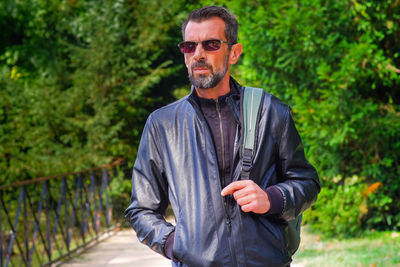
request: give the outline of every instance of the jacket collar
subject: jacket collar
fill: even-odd
[[[243,91],[243,87],[234,79],[230,76],[230,82],[229,80],[230,90],[231,94],[226,98],[227,103],[233,113],[235,119],[238,124],[240,124],[240,95],[241,95]],[[191,87],[191,92],[189,96],[188,95],[188,100],[192,105],[196,111],[199,116],[203,119],[204,119],[204,117],[201,111],[198,96],[196,90],[195,91],[193,84]]]

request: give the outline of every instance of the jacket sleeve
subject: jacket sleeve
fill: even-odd
[[[144,128],[139,147],[136,160],[133,168],[132,181],[132,193],[129,207],[125,210],[125,216],[137,234],[139,241],[145,244],[155,251],[166,257],[164,247],[166,241],[170,233],[174,231],[174,226],[166,221],[163,216],[168,204],[168,185],[163,172],[163,166],[160,155],[160,147],[157,143],[157,130],[153,123],[150,115]]]
[[[313,166],[306,160],[302,143],[299,135],[295,127],[294,122],[291,116],[289,107],[285,105],[284,115],[280,127],[281,130],[278,141],[280,177],[282,182],[277,184],[276,186],[282,193],[284,202],[281,217],[288,221],[293,219],[312,205],[317,200],[317,195],[321,190],[317,172]]]

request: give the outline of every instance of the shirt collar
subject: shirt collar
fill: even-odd
[[[218,99],[220,100],[220,98],[226,98],[231,96],[234,98],[239,99],[240,97],[240,91],[242,90],[242,86],[231,76],[230,77],[229,84],[230,88],[230,92],[225,95],[219,97]],[[191,93],[189,97],[193,98],[197,100],[200,98],[197,93],[197,92],[192,84],[191,89]]]

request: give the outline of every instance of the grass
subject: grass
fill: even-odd
[[[302,241],[299,249],[293,258],[292,267],[333,266],[354,266],[361,267],[366,266],[370,267],[381,266],[396,266],[400,267],[400,232],[374,232],[366,233],[364,237],[351,239],[321,239],[319,235],[313,234],[304,226],[302,229]]]

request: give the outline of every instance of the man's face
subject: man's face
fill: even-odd
[[[188,69],[189,79],[194,86],[199,89],[206,89],[216,87],[227,73],[229,68],[228,60],[229,56],[228,44],[223,43],[218,51],[205,51],[200,42],[193,53],[185,53],[185,62]],[[215,17],[199,22],[189,21],[185,30],[185,41],[202,41],[210,39],[216,39],[224,41],[227,41],[224,31],[225,29],[225,24],[223,20],[217,17]]]

